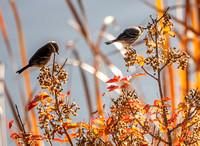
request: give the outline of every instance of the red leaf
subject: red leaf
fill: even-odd
[[[14,133],[10,135],[10,137],[15,139],[24,137],[22,135],[17,133]]]
[[[173,26],[174,26],[173,22],[170,22],[172,27]]]
[[[67,97],[70,95],[71,91],[70,89],[67,93]]]
[[[120,88],[123,89],[128,87],[130,85],[127,84],[122,85]]]
[[[36,102],[30,102],[28,105],[27,111],[28,110],[29,111],[37,105],[40,103]]]
[[[121,79],[120,82],[128,82],[134,77],[130,76],[126,76],[126,77]]]
[[[119,86],[113,85],[110,86],[106,88],[109,89],[109,93],[110,92],[116,89],[119,89]]]
[[[102,93],[102,96],[106,95],[105,94],[105,93],[106,92]]]
[[[120,76],[114,76],[114,78],[107,81],[106,83],[112,83],[119,82]]]
[[[14,120],[11,120],[9,123],[9,129],[12,127]]]

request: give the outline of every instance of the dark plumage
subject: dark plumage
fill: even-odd
[[[25,70],[30,67],[42,67],[46,65],[50,60],[53,52],[54,53],[60,54],[58,53],[59,49],[58,45],[55,41],[51,41],[49,42],[35,52],[35,53],[31,58],[29,61],[28,65],[27,65],[21,69],[16,72],[16,73],[20,73],[19,74],[23,72]]]
[[[108,45],[111,44],[115,42],[119,42],[128,46],[130,46],[139,38],[146,28],[145,28],[141,26],[135,27],[137,26],[132,26],[134,27],[130,27],[124,30],[116,39],[110,41],[104,42]]]

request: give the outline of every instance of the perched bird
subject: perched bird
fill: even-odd
[[[46,65],[50,60],[52,56],[52,53],[55,53],[60,54],[58,53],[59,49],[58,44],[54,41],[50,41],[42,47],[38,49],[35,53],[31,58],[29,61],[28,65],[27,65],[21,69],[16,72],[20,74],[21,73],[25,70],[30,67],[42,67]]]
[[[115,42],[119,42],[128,46],[129,47],[140,37],[146,28],[142,26],[132,26],[134,27],[129,27],[122,32],[116,39],[110,41],[104,42],[108,45],[111,44]]]

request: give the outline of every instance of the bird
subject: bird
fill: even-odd
[[[126,29],[120,34],[119,35],[116,39],[105,42],[107,45],[111,44],[115,42],[119,42],[128,46],[128,47],[132,46],[132,45],[143,33],[146,28],[142,26],[133,26],[129,27]]]
[[[38,67],[40,68],[44,66],[49,62],[51,58],[53,53],[57,53],[59,56],[58,50],[59,52],[59,47],[57,43],[58,42],[53,41],[49,41],[49,42],[37,50],[34,55],[30,58],[29,63],[24,67],[16,72],[16,73],[21,74],[22,72],[30,67]]]

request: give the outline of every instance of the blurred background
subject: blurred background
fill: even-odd
[[[179,49],[187,51],[191,57],[188,68],[184,71],[177,71],[176,66],[166,69],[163,75],[163,87],[165,91],[165,96],[172,97],[172,110],[176,107],[176,103],[180,102],[183,95],[192,87],[197,88],[199,85],[199,71],[200,61],[199,56],[200,13],[199,0],[128,0],[124,1],[118,0],[72,0],[61,0],[57,1],[53,0],[45,0],[41,1],[37,0],[32,1],[28,0],[0,0],[0,23],[1,27],[0,42],[0,62],[6,65],[4,70],[0,70],[1,74],[5,71],[5,76],[3,78],[4,84],[7,92],[2,94],[5,98],[5,119],[7,123],[14,118],[13,114],[12,103],[17,105],[24,121],[38,125],[37,121],[33,121],[34,110],[30,112],[26,112],[27,103],[36,95],[41,91],[37,78],[39,74],[39,69],[35,68],[31,68],[26,72],[19,75],[14,73],[27,63],[36,50],[51,40],[57,41],[60,47],[59,56],[56,56],[56,62],[62,64],[68,58],[65,68],[68,73],[68,81],[64,88],[64,93],[71,89],[70,100],[76,102],[81,108],[78,112],[78,116],[72,120],[78,122],[88,122],[92,112],[103,109],[101,107],[105,104],[104,114],[107,115],[109,111],[105,110],[110,106],[110,99],[106,96],[102,97],[101,94],[107,91],[105,81],[115,75],[126,76],[141,73],[145,73],[137,65],[130,68],[128,73],[123,58],[123,53],[119,52],[124,50],[120,44],[106,46],[104,42],[117,36],[127,27],[141,25],[146,26],[150,18],[150,14],[154,17],[159,16],[168,6],[170,7],[169,14],[171,14],[174,25],[172,29],[176,34],[176,38],[168,38],[168,47],[175,47]],[[133,79],[132,84],[132,88],[141,96],[141,100],[146,103],[153,104],[153,100],[158,99],[157,83],[149,77],[141,77]],[[138,54],[144,55],[147,49],[143,41],[146,34],[145,32],[136,43],[134,47]],[[7,145],[13,145],[13,141],[9,137],[10,134],[7,128]],[[112,93],[111,96],[117,96],[117,93]],[[52,65],[52,61],[47,65]],[[28,127],[34,131],[32,127]]]

